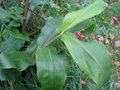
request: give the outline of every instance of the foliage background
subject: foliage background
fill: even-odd
[[[71,12],[72,11],[77,10],[82,7],[86,6],[94,1],[95,0],[51,0],[53,1],[48,4],[44,4],[40,5],[35,8],[34,12],[30,13],[32,14],[29,21],[27,25],[27,32],[29,32],[30,40],[31,41],[29,41],[27,37],[24,37],[23,40],[16,41],[14,45],[16,45],[18,42],[20,46],[16,48],[20,50],[20,51],[24,51],[30,43],[31,42],[37,37],[43,27],[45,23],[43,19],[42,21],[40,16],[44,17],[46,21],[49,17],[57,17],[66,15],[67,12]],[[103,43],[107,46],[106,47],[114,53],[113,58],[114,61],[112,62],[120,62],[119,58],[120,58],[119,52],[120,54],[120,48],[118,47],[113,47],[113,43],[114,43],[119,40],[120,40],[120,31],[119,33],[120,27],[116,28],[114,27],[119,25],[120,16],[120,4],[119,0],[114,0],[112,1],[106,0],[107,3],[109,3],[109,5],[107,9],[102,13],[94,18],[93,18],[90,20],[96,24],[96,27],[94,31],[93,30],[92,38],[102,36],[104,37]],[[67,79],[63,90],[88,90],[87,85],[80,82],[84,80],[87,81],[88,77],[84,75],[85,74],[81,71],[79,69],[75,62],[72,59],[66,48],[64,46],[62,42],[58,41],[57,41],[52,44],[59,50],[57,51],[64,53],[69,59],[69,63],[67,67]],[[41,88],[40,84],[38,82],[36,74],[36,68],[35,66],[31,66],[24,71],[18,74],[16,78],[18,78],[16,80],[12,81],[0,81],[0,90],[10,90],[14,87],[15,90],[40,90]],[[6,24],[2,23],[0,23],[0,47],[2,47],[3,43],[5,43],[9,44],[9,47],[11,45],[10,51],[11,50],[13,50],[12,46],[13,46],[13,41],[11,44],[10,40],[12,40],[16,39],[12,37],[7,40],[9,35],[8,34],[7,32],[9,32],[8,27],[11,31],[11,29],[19,29],[21,23],[20,23],[23,17],[22,13],[19,13],[23,11],[22,10],[21,8],[19,12],[14,12],[11,10],[15,9],[11,7],[19,7],[23,8],[23,6],[17,2],[16,1],[18,0],[4,0],[0,1],[1,6],[6,9],[11,11],[12,14],[11,15],[13,21],[17,19],[18,19],[18,22],[9,23],[10,22],[9,20],[7,21],[7,19],[0,22],[9,22]],[[120,86],[120,65],[116,65],[116,63],[113,68],[113,74],[109,82],[104,85],[101,90],[118,90]],[[111,24],[111,20],[115,16],[119,19],[113,24]],[[110,38],[110,34],[114,34],[116,36],[115,37],[112,41]],[[28,42],[24,42],[25,38],[26,39],[28,40]],[[107,39],[110,42],[106,43]],[[58,43],[58,46],[55,44]],[[10,77],[14,77],[14,74],[13,76]],[[17,15],[16,16],[16,17],[13,16]],[[20,47],[23,46],[22,48]],[[3,49],[5,48],[4,46]],[[57,48],[60,47],[62,48]],[[1,48],[0,51],[2,50]],[[18,71],[13,71],[16,72]],[[21,0],[23,1],[25,0]]]

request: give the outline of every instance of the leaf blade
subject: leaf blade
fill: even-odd
[[[40,82],[42,86],[43,90],[61,90],[64,85],[65,81],[66,74],[65,73],[65,57],[57,54],[56,50],[52,47],[43,47],[39,46],[37,50],[36,58],[37,62],[37,75]],[[47,56],[44,56],[45,55]]]
[[[10,30],[10,35],[13,37],[17,39],[20,39],[26,41],[30,41],[30,40],[29,36],[27,32],[22,33],[18,32],[20,31],[16,29],[11,31]]]
[[[96,1],[92,4],[80,10],[72,12],[67,14],[64,19],[62,25],[62,30],[63,32],[68,30],[72,28],[74,26],[85,20],[86,20],[96,15],[101,13],[107,6],[107,4],[103,1],[102,0],[100,1],[98,0]]]
[[[10,14],[10,12],[0,7],[0,19],[4,19],[8,17]]]
[[[16,52],[8,53],[1,53],[0,56],[0,69],[7,69],[14,68],[20,71],[22,71],[26,69],[28,67],[32,65],[34,65],[35,61],[31,56],[32,55],[27,52],[22,52],[14,51]]]
[[[49,18],[49,19],[46,23],[44,27],[43,27],[41,32],[37,40],[38,45],[44,45],[48,43],[50,41],[56,36],[58,31],[59,31],[58,28],[59,30],[58,26],[61,25],[62,19],[62,17],[58,18]]]
[[[112,60],[109,54],[108,53],[106,48],[99,42],[95,41],[83,42],[78,40],[73,34],[69,33],[68,33],[64,35],[63,34],[62,39],[63,41],[67,47],[71,55],[78,65],[83,71],[85,71],[86,74],[99,86],[97,87],[101,87],[110,77],[112,70]],[[100,53],[101,52],[103,53]]]
[[[20,49],[23,45],[24,45],[25,41],[16,39],[12,37],[7,38],[4,42],[1,43],[0,50],[1,48],[2,52],[7,53],[13,52]]]

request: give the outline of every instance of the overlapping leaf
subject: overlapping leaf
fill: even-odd
[[[42,88],[42,90],[61,90],[64,85],[65,81],[66,74],[65,73],[65,57],[61,55],[58,55],[56,50],[54,49],[56,48],[50,47],[43,47],[39,46],[36,53],[36,57],[37,69],[37,76],[41,84]]]
[[[29,36],[27,32],[21,33],[20,34],[19,30],[15,29],[11,31],[10,30],[10,35],[15,38],[20,39],[26,41],[30,41],[30,40]]]
[[[4,9],[0,7],[0,19],[4,19],[10,15],[10,12],[6,10],[4,10]]]
[[[26,52],[21,52],[15,51],[17,52],[7,53],[1,53],[0,56],[0,69],[7,69],[14,68],[20,71],[22,71],[26,69],[28,67],[32,65],[34,65],[35,61],[35,59],[30,56],[32,55]]]
[[[109,80],[110,77],[112,72],[112,59],[104,45],[103,45],[99,42],[95,41],[91,41],[85,42],[79,40],[71,33],[67,33],[63,35],[62,38],[63,41],[67,47],[71,55],[75,61],[84,72],[99,86],[97,87],[101,87],[107,80]]]
[[[86,20],[96,15],[101,13],[107,6],[107,4],[102,0],[98,1],[100,0],[96,0],[94,3],[88,6],[77,11],[72,12],[67,14],[64,19],[62,24],[62,28],[63,32],[68,30],[72,28],[74,26],[80,23],[81,22]]]
[[[23,40],[19,40],[12,37],[10,37],[7,39],[2,43],[1,42],[0,50],[1,48],[2,52],[7,53],[13,52],[20,49],[24,44],[25,42]]]
[[[92,23],[88,20],[84,21],[76,25],[75,26],[68,30],[68,32],[74,32],[72,33],[77,32],[84,29],[88,28]]]
[[[37,44],[36,41],[37,43],[36,39],[32,41],[31,41],[30,45],[27,47],[26,52],[28,52],[32,54],[36,49],[37,48]]]
[[[58,31],[58,26],[61,25],[62,19],[62,17],[58,18],[50,18],[45,25],[42,30],[39,36],[37,41],[38,45],[45,45],[46,44],[58,34],[56,33],[60,31]]]

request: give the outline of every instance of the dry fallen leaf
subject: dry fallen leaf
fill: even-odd
[[[120,40],[118,40],[117,42],[116,40],[114,47],[120,47]]]
[[[84,85],[86,84],[86,81],[85,80],[81,80],[80,83]]]
[[[110,34],[110,39],[114,39],[115,37],[115,35],[114,34]]]
[[[120,65],[120,62],[119,61],[115,61],[114,64],[115,65]]]
[[[98,41],[104,41],[104,37],[102,36],[98,36]]]

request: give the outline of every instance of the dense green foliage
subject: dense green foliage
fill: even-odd
[[[114,69],[119,70],[112,65],[117,56],[119,59],[119,55],[111,57],[111,52],[108,50],[113,49],[119,53],[119,45],[118,36],[113,42],[114,38],[113,33],[119,36],[119,33],[112,31],[113,27],[116,31],[115,27],[119,28],[118,14],[120,9],[118,3],[114,5],[113,2],[109,2],[101,0],[10,0],[12,1],[6,0],[2,0],[0,3],[0,64],[0,90],[61,90],[100,90],[98,89],[105,90],[116,90],[119,86],[119,82],[115,83],[114,77]],[[119,64],[115,62],[115,65]],[[120,72],[116,71],[118,73]]]

